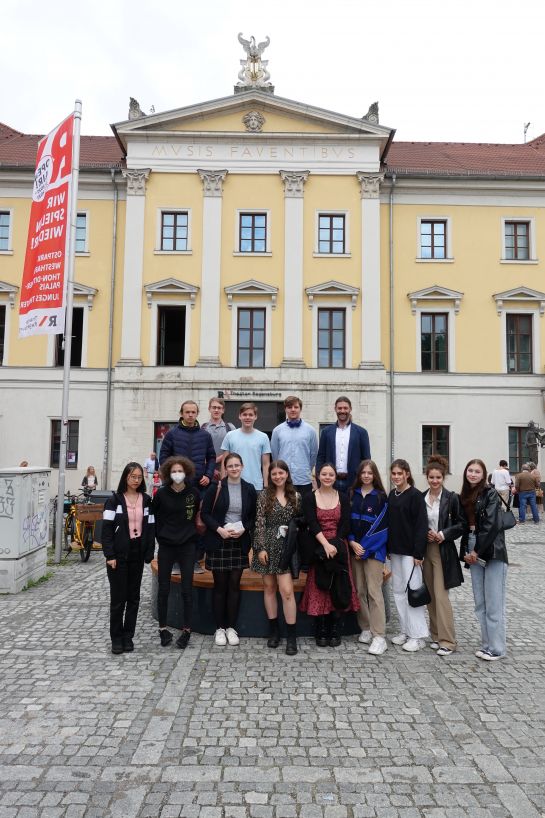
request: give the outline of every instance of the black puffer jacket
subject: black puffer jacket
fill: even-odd
[[[127,508],[124,495],[113,491],[111,498],[105,501],[101,536],[104,556],[107,560],[118,559],[127,559],[131,548],[134,542],[130,538]],[[143,509],[142,532],[140,540],[140,556],[147,564],[153,559],[155,544],[155,532],[154,519],[151,509],[151,498],[144,492],[143,497]]]
[[[195,474],[191,481],[191,485],[197,485],[203,475],[212,480],[214,473],[216,461],[215,451],[210,433],[200,428],[198,422],[192,427],[185,426],[180,422],[177,426],[169,430],[162,441],[159,458],[161,466],[172,455],[184,456],[190,459],[195,467]]]
[[[487,561],[492,560],[497,560],[508,563],[508,559],[505,541],[505,535],[502,525],[502,513],[501,500],[497,492],[492,486],[486,485],[477,499],[475,507],[475,526],[477,538],[475,551],[479,557]],[[461,516],[464,524],[464,533],[462,539],[461,558],[467,551],[467,543],[469,532],[469,526],[463,504],[460,503]]]

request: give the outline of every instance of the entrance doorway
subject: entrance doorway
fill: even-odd
[[[157,366],[183,366],[185,357],[185,325],[186,317],[185,306],[159,306],[157,326],[158,331],[157,346]]]

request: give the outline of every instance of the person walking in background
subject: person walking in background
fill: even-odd
[[[286,654],[294,656],[297,652],[296,629],[296,605],[294,593],[292,576],[289,568],[281,571],[280,562],[289,522],[301,512],[301,497],[293,485],[288,466],[283,460],[274,460],[269,464],[268,484],[257,500],[256,524],[253,548],[252,570],[263,575],[264,595],[264,603],[269,624],[269,638],[267,644],[268,648],[277,648],[280,642],[278,614],[277,592],[280,591],[287,631]]]
[[[387,510],[386,495],[377,466],[372,460],[363,460],[359,466],[358,473],[351,492],[351,518],[348,542],[351,549],[352,570],[360,604],[360,608],[357,614],[358,622],[361,631],[358,641],[369,646],[368,651],[371,655],[381,655],[388,649],[385,637],[386,619],[383,586],[384,565],[387,552]],[[378,520],[377,535],[372,539],[366,540],[366,533]]]
[[[429,488],[424,494],[428,519],[427,551],[423,566],[424,580],[431,596],[431,601],[428,605],[428,611],[432,641],[430,647],[436,650],[438,656],[449,656],[456,648],[456,644],[453,612],[448,593],[449,589],[461,585],[463,578],[455,542],[463,533],[463,521],[460,515],[459,499],[457,494],[446,489],[444,483],[448,470],[448,461],[438,454],[432,454],[427,463],[425,472]]]
[[[543,510],[543,489],[541,485],[541,473],[537,466],[535,462],[529,460],[528,465],[530,471],[530,475],[536,479],[538,487],[536,489],[536,501],[538,512],[540,511],[539,507],[541,504],[541,510]]]
[[[222,419],[225,411],[225,399],[213,397],[209,402],[208,407],[210,415],[210,419],[202,424],[201,428],[210,434],[213,442],[216,458],[216,466],[214,474],[214,479],[216,482],[220,480],[221,463],[225,455],[221,448],[224,438],[229,431],[235,430],[235,426],[231,423],[227,423]]]
[[[83,477],[81,485],[85,493],[89,493],[93,491],[98,488],[98,482],[94,466],[88,466],[86,472],[85,476]]]
[[[257,406],[253,403],[247,402],[240,405],[239,416],[241,428],[228,432],[223,441],[222,446],[222,452],[235,452],[241,455],[245,470],[245,479],[252,483],[257,491],[261,491],[267,483],[271,449],[269,440],[266,434],[254,428],[257,417]]]
[[[490,480],[490,482],[506,503],[509,501],[513,485],[513,481],[509,472],[507,460],[499,460],[499,467],[493,471]]]
[[[333,464],[323,463],[317,474],[319,489],[303,497],[303,512],[306,519],[313,544],[312,552],[313,560],[310,565],[300,610],[316,618],[315,644],[320,647],[336,647],[341,645],[344,613],[359,610],[359,602],[353,582],[346,538],[350,530],[350,502],[348,496],[335,488],[337,474]]]
[[[424,606],[415,608],[411,607],[408,602],[407,587],[412,574],[411,586],[416,588],[422,584],[422,567],[426,553],[427,543],[428,521],[425,501],[422,493],[415,487],[409,464],[404,459],[397,459],[391,464],[390,475],[394,488],[390,493],[388,499],[388,549],[391,562],[393,594],[400,622],[400,633],[391,639],[393,644],[400,645],[408,652],[415,652],[426,646],[425,640],[429,635]]]
[[[157,472],[159,468],[159,463],[155,451],[151,451],[144,463],[144,468],[146,476],[146,480],[148,489],[148,493],[152,494],[151,493],[153,484],[153,477],[156,471]]]
[[[198,536],[195,521],[200,505],[200,496],[198,491],[191,483],[194,473],[194,466],[188,458],[181,456],[173,456],[164,461],[161,470],[163,484],[153,499],[152,505],[156,528],[156,536],[159,546],[157,559],[158,563],[158,608],[159,634],[162,646],[166,647],[172,642],[173,636],[167,625],[168,600],[171,587],[171,579],[172,569],[175,563],[179,565],[181,573],[181,591],[183,606],[182,629],[176,644],[180,649],[185,649],[190,639],[191,631],[193,567]]]
[[[515,478],[515,490],[518,494],[519,498],[519,523],[524,525],[526,517],[526,511],[527,503],[529,503],[532,512],[533,520],[535,524],[539,523],[539,513],[537,508],[536,491],[540,487],[540,483],[538,479],[531,475],[528,463],[522,465],[522,470]]]
[[[496,491],[486,481],[487,470],[482,460],[473,458],[465,467],[460,501],[464,520],[464,533],[462,539],[462,552],[465,563],[470,567],[476,615],[481,628],[481,648],[475,652],[476,657],[486,661],[498,660],[506,656],[506,584],[508,561],[501,511],[501,501]]]
[[[104,504],[102,528],[102,548],[106,563],[110,592],[110,632],[112,653],[117,654],[134,651],[134,637],[140,601],[140,592],[144,563],[149,563],[153,560],[155,543],[153,515],[150,510],[151,498],[145,492],[144,472],[139,463],[131,462],[124,467],[117,490]]]
[[[204,538],[206,553],[206,568],[212,572],[214,583],[212,598],[212,605],[216,628],[214,640],[217,646],[238,645],[239,639],[236,627],[240,603],[240,584],[243,570],[248,567],[248,557],[251,546],[250,533],[254,527],[257,495],[253,485],[241,478],[243,463],[239,454],[231,453],[226,455],[224,465],[227,475],[219,484],[213,481],[205,494],[200,515],[207,528]]]
[[[271,440],[271,452],[273,460],[282,460],[287,463],[295,489],[302,495],[312,491],[312,471],[315,466],[318,448],[318,442],[316,433],[313,427],[301,418],[303,404],[301,399],[295,396],[289,396],[283,401],[287,419],[273,430]]]
[[[369,438],[366,429],[352,422],[352,405],[350,399],[345,396],[339,396],[335,402],[335,410],[337,417],[337,422],[324,428],[321,432],[316,463],[316,473],[320,470],[325,461],[331,463],[336,467],[337,478],[335,486],[339,491],[346,493],[354,482],[360,462],[371,458]]]
[[[178,425],[168,431],[163,440],[159,455],[161,467],[169,457],[174,455],[186,457],[192,462],[194,468],[192,474],[190,485],[196,488],[202,501],[205,492],[214,476],[216,462],[213,441],[208,431],[201,429],[197,420],[199,408],[196,402],[192,400],[187,400],[182,403],[180,410],[181,417]],[[204,547],[200,539],[195,555],[194,572],[199,574],[205,572],[199,563],[204,554]]]

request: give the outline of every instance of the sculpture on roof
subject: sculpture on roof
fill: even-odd
[[[138,119],[147,115],[142,111],[138,102],[134,97],[130,97],[130,102],[129,106],[128,119],[131,120]]]
[[[272,91],[273,89],[270,79],[270,74],[267,68],[268,61],[262,59],[262,55],[265,49],[270,43],[270,39],[268,35],[264,41],[257,43],[255,37],[251,36],[249,40],[245,39],[240,31],[237,38],[243,47],[246,54],[246,58],[240,61],[241,68],[238,74],[239,83],[235,86],[236,90],[245,90],[256,89]]]
[[[379,124],[379,104],[377,100],[376,102],[372,103],[369,108],[367,113],[362,118],[374,124]]]
[[[529,421],[527,425],[527,430],[525,438],[525,443],[529,454],[530,460],[536,463],[538,462],[538,447],[545,448],[545,429],[539,426],[533,421]]]

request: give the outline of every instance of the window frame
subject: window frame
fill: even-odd
[[[420,371],[423,373],[433,373],[444,374],[449,372],[450,350],[450,318],[448,310],[427,310],[423,309],[419,311],[420,339]],[[426,370],[422,365],[422,337],[423,333],[422,328],[422,320],[424,316],[431,316],[432,320],[432,341],[436,334],[434,327],[436,318],[440,316],[444,316],[446,324],[446,368],[442,369],[436,368],[433,364],[435,356],[433,349],[433,342],[431,351],[432,361],[432,367]]]
[[[443,374],[448,374],[456,372],[456,360],[455,356],[456,348],[456,320],[457,309],[455,306],[449,307],[430,307],[424,303],[424,305],[415,307],[414,312],[416,319],[416,363],[416,372],[436,376]],[[421,319],[422,313],[427,314],[433,313],[446,314],[447,318],[448,351],[447,362],[448,369],[446,371],[436,370],[422,370],[421,345]]]
[[[350,212],[347,210],[330,210],[320,209],[315,211],[315,228],[314,232],[315,236],[313,257],[320,258],[351,258],[350,239]],[[342,217],[344,221],[344,248],[342,253],[328,252],[320,252],[320,217],[329,217],[332,219],[336,217]]]
[[[163,255],[167,256],[180,255],[192,255],[192,210],[190,207],[166,206],[157,207],[156,218],[156,231],[154,255]],[[163,235],[163,214],[187,214],[187,238],[185,250],[168,250],[162,249]]]
[[[0,209],[0,215],[8,215],[7,245],[4,249],[0,248],[0,255],[13,255],[13,208],[5,207],[1,206]]]
[[[171,300],[166,299],[154,298],[151,304],[150,329],[150,348],[149,366],[158,367],[166,366],[169,370],[178,366],[182,368],[189,366],[189,347],[191,335],[190,328],[192,309],[192,303],[190,299],[179,298],[175,298]],[[158,355],[159,307],[185,307],[184,359],[182,364],[174,365],[162,365],[157,363]]]
[[[324,304],[317,305],[316,323],[317,329],[316,338],[317,368],[323,369],[334,370],[346,369],[347,357],[347,309],[345,305],[340,304],[336,304],[332,306],[327,306]],[[326,366],[320,365],[320,357],[319,334],[321,330],[320,325],[320,313],[327,313],[339,312],[343,314],[343,362],[342,366],[333,366],[331,363],[333,348],[330,343],[329,350],[329,359],[330,363]],[[330,335],[334,331],[330,320],[330,325],[327,331]]]
[[[232,256],[241,257],[251,257],[255,258],[272,256],[271,243],[271,213],[270,209],[241,208],[235,211],[234,251]],[[241,220],[243,216],[265,216],[265,251],[243,251],[240,249],[241,243]]]
[[[523,309],[521,308],[509,309],[507,303],[501,314],[501,340],[502,370],[504,374],[513,375],[519,377],[524,375],[529,376],[537,374],[541,371],[541,353],[540,349],[541,339],[541,325],[539,307]],[[530,372],[509,372],[508,367],[507,332],[507,315],[527,315],[532,316],[532,368]]]
[[[513,425],[515,426],[508,426],[508,443],[509,471],[513,474],[521,472],[521,465],[530,459],[528,451],[525,445],[525,434],[528,429],[527,425],[519,426]],[[511,448],[511,432],[517,432],[517,454],[516,458],[519,462],[515,469],[512,467]],[[526,455],[521,455],[524,449],[526,450]]]
[[[66,457],[65,469],[78,470],[79,452],[79,419],[69,419],[68,424],[68,431]],[[50,447],[49,460],[50,468],[55,469],[60,469],[60,437],[62,420],[58,418],[50,418]],[[73,433],[71,430],[71,424],[76,424],[76,458],[75,463],[68,463],[68,453],[74,449],[70,449],[70,440]],[[57,437],[59,441],[57,464],[54,464],[54,454],[56,450],[54,446],[54,441]],[[54,430],[54,424],[58,424],[58,433],[55,437]]]
[[[86,210],[78,210],[76,216],[76,228],[75,251],[76,256],[86,256],[90,255],[89,250],[89,223],[90,225],[89,212]],[[78,226],[77,222],[80,217],[85,217],[85,231],[84,248],[79,250],[77,248],[78,238],[77,236]]]
[[[236,351],[235,365],[237,369],[257,369],[259,370],[264,369],[268,366],[267,361],[268,332],[267,321],[267,305],[251,305],[245,306],[237,303],[236,308],[235,324],[236,330]],[[241,310],[248,310],[253,313],[258,311],[263,313],[264,335],[263,358],[263,366],[256,366],[250,365],[246,366],[239,363],[239,354],[240,350],[239,341],[240,317]],[[250,333],[254,332],[252,322],[250,328]],[[251,354],[254,347],[251,345],[249,348]]]
[[[91,308],[88,299],[87,295],[74,292],[73,308],[83,308],[82,339],[81,364],[77,369],[83,369],[88,367],[88,351],[89,329],[89,313]],[[47,348],[47,366],[57,368],[56,359],[56,335],[48,335]]]
[[[536,234],[535,217],[531,216],[506,216],[501,218],[501,255],[500,262],[503,264],[538,264],[539,262],[536,253]],[[512,223],[524,223],[528,224],[529,231],[528,240],[528,259],[507,258],[506,237],[506,225]]]
[[[520,312],[510,312],[506,311],[505,316],[505,325],[506,365],[507,374],[519,374],[528,375],[534,373],[533,346],[534,326],[534,322],[532,314]],[[521,318],[530,319],[530,353],[530,369],[527,371],[516,368],[512,371],[509,367],[509,362],[510,352],[508,347],[509,329],[509,325],[511,318],[515,321],[518,327]],[[520,356],[526,354],[516,350],[514,353],[515,360],[520,364]],[[528,336],[524,336],[519,332],[511,334],[517,339]],[[520,347],[520,341],[517,340],[517,347]]]
[[[449,465],[447,473],[452,474],[454,471],[453,463],[451,461],[451,454],[452,448],[451,443],[452,427],[452,423],[443,423],[442,422],[421,422],[421,444],[420,451],[422,466],[422,471],[425,472],[426,467],[430,454],[439,454],[443,456],[447,459]],[[447,429],[446,444],[446,453],[441,451],[441,447],[437,445],[437,436],[436,429]],[[425,454],[424,445],[424,429],[432,429],[431,452]]]
[[[4,318],[3,323],[3,330],[0,322],[0,367],[5,366],[7,362],[7,357],[6,352],[8,333],[8,324],[9,320],[8,311],[8,305],[1,300],[0,301],[0,315],[3,311]]]
[[[415,261],[425,263],[452,263],[454,260],[452,249],[452,217],[440,215],[423,215],[417,217],[417,257]],[[432,257],[428,258],[422,256],[422,223],[429,223],[445,223],[445,258]]]

